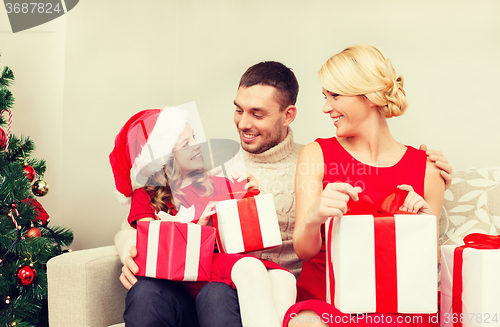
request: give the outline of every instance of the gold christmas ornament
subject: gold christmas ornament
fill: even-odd
[[[32,190],[33,194],[40,197],[45,195],[48,193],[49,189],[49,184],[45,181],[41,179],[39,180],[38,180],[33,183]]]

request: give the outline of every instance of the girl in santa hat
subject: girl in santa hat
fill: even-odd
[[[243,172],[236,172],[231,175],[235,182],[223,177],[214,176],[205,170],[201,147],[190,124],[188,112],[177,108],[170,108],[161,110],[144,110],[131,117],[116,137],[114,151],[109,155],[117,189],[120,194],[131,200],[131,206],[128,220],[131,226],[135,227],[137,221],[163,219],[206,225],[211,223],[210,218],[215,212],[216,201],[199,201],[203,198],[221,196],[231,191],[242,192],[258,188],[256,179],[251,175]],[[242,319],[246,326],[280,326],[285,312],[289,306],[295,302],[295,277],[274,262],[258,259],[254,256],[246,254],[214,254],[212,281],[225,283],[237,288]],[[194,296],[205,283],[199,282],[182,282],[188,292]],[[127,311],[134,312],[132,307],[127,302]],[[138,183],[144,187],[134,187]]]

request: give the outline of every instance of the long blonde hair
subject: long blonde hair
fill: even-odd
[[[163,169],[150,177],[144,187],[145,191],[149,192],[153,192],[150,203],[156,212],[164,211],[171,215],[175,206],[174,197],[178,195],[183,195],[180,189],[183,180],[181,171],[173,155],[163,167]],[[202,196],[207,197],[212,195],[214,191],[214,186],[213,182],[209,177],[209,172],[204,169],[200,169],[189,173],[188,176],[194,178],[192,184],[195,187],[203,191]]]
[[[389,59],[385,57],[381,51],[372,45],[364,44],[359,44],[348,48],[331,57],[321,68],[318,74],[319,80],[322,86],[329,91],[337,94],[353,96],[358,95],[363,95],[376,105],[377,105],[382,116],[386,118],[402,115],[406,110],[408,106],[405,92],[403,88],[403,78],[399,75],[397,75]]]

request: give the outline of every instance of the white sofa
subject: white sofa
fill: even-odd
[[[51,327],[105,327],[116,324],[124,326],[122,316],[124,309],[125,289],[118,280],[122,265],[114,246],[107,246],[93,249],[72,252],[52,258],[47,264],[48,274],[48,286],[49,322]],[[446,192],[440,219],[440,244],[460,244],[463,237],[471,232],[479,232],[497,235],[500,228],[500,167],[494,168],[476,168],[455,171],[452,185]]]

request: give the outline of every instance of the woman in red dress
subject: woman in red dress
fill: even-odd
[[[408,194],[401,209],[409,212],[439,215],[445,188],[439,169],[429,160],[424,152],[397,142],[391,135],[386,118],[402,115],[407,108],[402,76],[396,75],[390,61],[376,48],[370,45],[356,45],[336,54],[325,63],[319,73],[319,78],[326,101],[323,112],[330,116],[336,128],[336,136],[328,139],[319,139],[303,147],[298,160],[296,178],[296,219],[293,237],[295,252],[305,262],[297,285],[298,303],[291,307],[285,316],[284,326],[306,325],[311,326],[333,326],[339,323],[358,326],[378,325],[386,323],[425,326],[437,323],[435,315],[370,314],[359,320],[341,312],[326,302],[324,222],[330,217],[340,217],[346,212],[348,200],[357,201],[360,194],[366,194],[374,203],[399,188]]]

